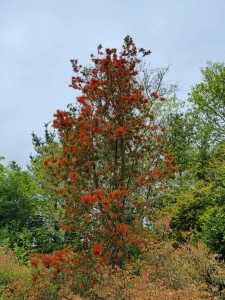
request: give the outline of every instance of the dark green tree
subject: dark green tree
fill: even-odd
[[[22,171],[20,167],[14,162],[12,162],[6,167],[1,164],[0,167],[0,228],[1,244],[4,244],[12,248],[21,247],[21,253],[27,250],[37,243],[33,234],[35,228],[42,226],[41,216],[36,213],[35,205],[36,201],[35,188],[35,184],[30,174],[26,171]]]
[[[29,170],[22,170],[14,161],[7,166],[0,164],[0,245],[9,247],[15,250],[20,258],[26,258],[31,250],[40,252],[47,253],[58,247],[61,241],[58,236],[57,243],[55,234],[50,225],[47,221],[42,210],[43,206],[43,198],[40,192],[40,188],[37,182]]]

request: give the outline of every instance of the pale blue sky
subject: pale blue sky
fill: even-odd
[[[162,67],[172,64],[167,80],[172,83],[178,82],[180,87],[178,96],[184,100],[193,85],[201,80],[200,68],[205,66],[207,60],[225,62],[225,0],[143,0],[139,1],[129,0],[116,0],[112,1],[94,0],[85,0],[81,2],[74,0],[0,0],[0,111],[1,115],[0,124],[0,155],[5,156],[6,162],[14,160],[24,168],[29,161],[29,156],[33,151],[31,135],[33,131],[42,137],[44,130],[44,123],[50,121],[57,108],[64,109],[68,103],[73,102],[75,97],[74,90],[68,87],[72,73],[70,58],[77,58],[82,65],[89,64],[89,53],[95,53],[96,47],[100,42],[105,47],[120,47],[126,34],[132,36],[137,46],[149,49],[153,52],[148,61],[155,67]]]

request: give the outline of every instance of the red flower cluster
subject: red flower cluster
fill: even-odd
[[[93,252],[92,250],[92,255],[95,257],[99,257],[102,253],[103,252],[103,248],[101,244],[97,243],[96,243],[92,246]]]
[[[78,176],[78,173],[76,172],[72,172],[70,176],[70,180],[73,181],[77,180]]]
[[[158,92],[152,92],[150,95],[155,98],[158,98],[159,97],[157,93]]]
[[[88,203],[93,204],[97,202],[98,200],[96,196],[94,196],[87,194],[89,195],[85,195],[81,197],[83,202],[86,203]]]

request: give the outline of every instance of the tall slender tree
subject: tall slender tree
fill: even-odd
[[[90,55],[93,65],[89,67],[81,67],[75,59],[71,61],[75,75],[72,79],[71,87],[81,92],[81,96],[77,97],[77,105],[69,105],[67,111],[58,110],[54,116],[53,127],[57,130],[62,148],[61,153],[54,157],[47,158],[44,163],[51,174],[51,183],[65,200],[65,212],[62,222],[62,228],[73,236],[73,250],[81,255],[83,262],[95,259],[114,265],[122,266],[126,260],[140,252],[141,236],[146,228],[152,212],[152,204],[151,200],[156,190],[160,192],[164,187],[167,177],[176,170],[172,163],[173,157],[162,147],[165,143],[164,129],[154,123],[154,112],[151,107],[153,103],[167,100],[154,91],[147,98],[137,80],[138,66],[141,61],[140,55],[145,56],[151,53],[142,48],[138,50],[131,37],[127,36],[120,52],[113,48],[102,50],[102,46],[98,46],[98,56]],[[39,261],[45,259],[39,256]]]

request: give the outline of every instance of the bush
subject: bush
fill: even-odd
[[[24,295],[31,285],[30,279],[31,275],[30,269],[26,266],[21,264],[16,258],[11,250],[6,248],[0,248],[0,299],[11,299],[20,300],[24,299]]]

